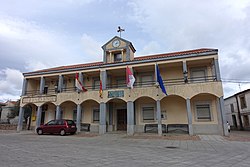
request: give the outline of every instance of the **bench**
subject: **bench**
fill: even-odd
[[[81,123],[81,131],[90,131],[90,124],[86,123]]]
[[[188,124],[168,124],[167,127],[167,133],[172,132],[178,132],[185,133],[189,133],[189,131]]]
[[[144,133],[157,133],[158,131],[158,124],[145,124],[144,129]],[[166,129],[167,129],[165,124],[162,124],[162,132],[165,133],[166,133]]]

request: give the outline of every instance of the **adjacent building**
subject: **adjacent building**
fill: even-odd
[[[233,128],[243,130],[243,129],[248,130],[250,130],[250,125],[249,121],[250,117],[250,89],[247,89],[247,90],[239,92],[225,99],[225,103],[224,101],[225,107],[225,115],[226,121],[228,121]]]
[[[53,119],[67,118],[75,120],[79,131],[82,123],[90,124],[90,131],[102,134],[113,131],[125,131],[128,135],[132,135],[136,132],[144,132],[145,125],[150,124],[157,124],[159,136],[162,132],[162,124],[181,124],[188,125],[188,131],[190,135],[199,134],[220,134],[227,135],[226,124],[224,116],[224,103],[222,85],[220,75],[218,59],[218,50],[205,48],[176,52],[134,57],[135,49],[131,42],[122,38],[115,36],[102,46],[103,52],[103,60],[99,62],[58,67],[23,73],[24,77],[20,106],[20,115],[24,115],[24,108],[29,107],[32,111],[31,127],[34,129],[41,124]],[[126,78],[126,72],[127,66],[135,78],[135,82],[132,89],[127,87]],[[162,92],[157,81],[156,68],[158,66],[165,87],[167,91],[167,96]],[[75,84],[76,72],[79,76],[79,80],[87,91],[80,91],[76,89]],[[18,131],[22,130],[22,116],[20,116],[19,122]]]

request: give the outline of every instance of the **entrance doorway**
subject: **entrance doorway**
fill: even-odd
[[[127,129],[127,110],[125,109],[118,109],[117,112],[117,130],[124,131],[128,130]]]
[[[234,115],[232,115],[233,125],[236,129],[237,127],[237,123],[236,116]]]
[[[245,127],[249,127],[249,120],[248,115],[245,115],[243,116],[244,124]]]

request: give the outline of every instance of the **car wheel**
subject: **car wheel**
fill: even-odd
[[[43,133],[42,129],[38,129],[37,132],[38,135],[42,135]]]
[[[60,135],[63,136],[66,134],[65,130],[62,129],[60,132]]]

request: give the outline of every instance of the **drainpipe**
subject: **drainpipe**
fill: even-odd
[[[240,130],[244,130],[242,122],[240,110],[239,105],[238,99],[236,95],[235,95],[237,107],[239,120],[240,126]]]

